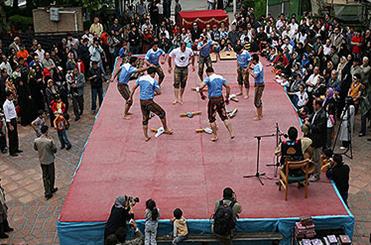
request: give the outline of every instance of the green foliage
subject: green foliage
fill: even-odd
[[[246,8],[250,7],[254,8],[255,12],[255,17],[259,18],[261,15],[265,16],[266,12],[266,0],[243,0],[243,6]]]
[[[14,16],[10,16],[8,20],[10,25],[12,25],[16,27],[18,29],[27,29],[29,25],[32,25],[33,23],[32,17],[23,16],[19,15],[12,15]]]

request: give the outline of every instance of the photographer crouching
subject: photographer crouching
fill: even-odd
[[[124,243],[128,232],[128,222],[133,223],[134,215],[132,209],[139,200],[140,199],[136,197],[126,196],[118,196],[115,201],[114,205],[112,206],[110,215],[107,221],[105,226],[104,237],[105,241],[110,235],[115,235],[120,243]]]
[[[350,169],[348,165],[343,162],[343,159],[341,154],[334,154],[332,159],[330,159],[330,167],[327,171],[326,174],[328,178],[334,181],[337,188],[345,204],[348,206],[347,199],[348,199],[349,181],[349,177]]]

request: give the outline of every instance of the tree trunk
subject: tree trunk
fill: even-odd
[[[19,8],[18,3],[19,5],[19,1],[17,0],[13,0],[13,5],[12,5],[14,9],[18,9]]]
[[[5,0],[0,0],[0,33],[3,33],[5,31],[6,27],[6,19],[5,4]]]

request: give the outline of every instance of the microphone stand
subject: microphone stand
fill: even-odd
[[[244,177],[242,178],[251,178],[255,177],[260,181],[261,185],[265,185],[264,184],[262,180],[262,177],[264,177],[268,179],[272,179],[272,178],[265,176],[267,175],[263,172],[259,172],[260,153],[260,147],[261,139],[267,137],[272,137],[276,135],[274,134],[269,134],[271,135],[267,135],[253,136],[258,140],[257,143],[257,156],[256,169],[256,173],[253,175],[242,176]]]
[[[285,135],[280,130],[278,122],[276,122],[276,131],[274,135],[276,138],[276,149],[282,142],[281,136]],[[274,176],[275,177],[277,177],[278,172],[278,168],[280,164],[279,160],[279,156],[278,155],[274,157],[274,163],[272,164],[266,164],[266,166],[271,166],[275,167]]]

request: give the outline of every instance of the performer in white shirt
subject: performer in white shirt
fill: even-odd
[[[17,128],[17,116],[15,108],[13,101],[13,96],[12,92],[8,91],[6,95],[6,99],[3,105],[3,109],[7,126],[8,134],[9,148],[9,152],[10,156],[18,156],[18,152],[19,153],[23,152],[19,149],[19,144]]]
[[[188,76],[188,67],[191,62],[192,66],[192,71],[195,72],[194,61],[195,61],[194,56],[192,49],[186,47],[185,42],[182,42],[179,48],[172,50],[169,55],[168,61],[169,69],[170,74],[172,70],[172,59],[174,59],[175,66],[174,73],[174,91],[175,99],[173,102],[174,105],[178,103],[183,105],[183,96],[185,89]]]

